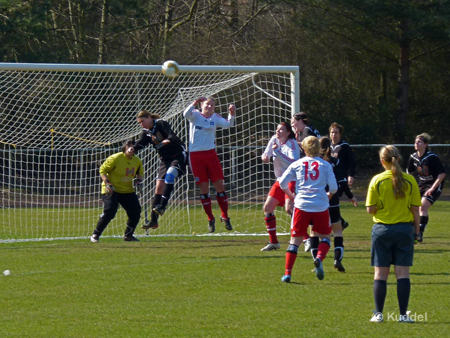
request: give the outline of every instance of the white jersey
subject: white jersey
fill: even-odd
[[[235,116],[228,115],[228,120],[215,113],[210,117],[205,117],[198,109],[194,109],[194,105],[190,105],[183,113],[184,117],[190,122],[189,145],[189,152],[204,151],[215,149],[215,131],[218,127],[223,128],[228,128],[234,126]]]
[[[300,149],[298,144],[295,139],[288,139],[283,145],[276,136],[275,134],[270,140],[262,156],[274,157],[274,171],[277,178],[281,176],[288,167],[291,164],[300,158]],[[274,149],[272,148],[275,143],[278,146]]]
[[[325,188],[328,184],[330,193],[335,193],[337,190],[337,182],[331,164],[317,156],[313,158],[307,156],[298,160],[289,166],[282,176],[278,180],[282,189],[287,189],[290,181],[296,181],[296,185],[295,192],[296,194],[294,202],[295,207],[301,210],[309,212],[322,212],[329,208],[329,200]]]

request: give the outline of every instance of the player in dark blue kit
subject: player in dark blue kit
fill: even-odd
[[[336,194],[340,199],[344,192],[348,190],[352,187],[354,181],[355,167],[355,161],[353,152],[349,144],[341,139],[344,130],[343,126],[335,122],[329,127],[329,135],[332,142],[331,149],[330,147],[332,156],[339,159],[339,164],[344,175],[344,176],[338,183],[339,188]],[[341,215],[342,225],[343,230],[348,227],[348,223]]]
[[[344,255],[344,245],[341,219],[340,212],[340,198],[335,194],[331,196],[329,203],[329,210],[331,226],[334,237],[334,267],[341,272],[346,272],[342,262]],[[327,137],[323,137],[319,139],[320,145],[320,157],[331,164],[337,182],[342,181],[344,177],[341,166],[339,164],[339,159],[331,156],[331,140]],[[311,248],[310,249],[313,259],[315,260],[319,244],[319,238],[311,231],[310,244]],[[348,187],[348,185],[345,185],[346,190],[343,191],[356,207],[358,202]]]
[[[155,194],[152,200],[152,208],[151,221],[141,226],[144,229],[158,229],[158,217],[163,215],[174,187],[175,180],[186,173],[187,153],[183,142],[173,131],[169,123],[161,119],[159,115],[150,113],[144,109],[137,114],[137,121],[143,128],[140,139],[135,142],[134,147],[136,152],[151,144],[158,153],[160,157],[160,163],[156,185]]]
[[[445,170],[438,156],[427,148],[432,137],[426,133],[416,136],[415,143],[414,145],[416,152],[410,155],[410,157],[407,169],[407,173],[417,172],[419,180],[418,184],[419,186],[421,196],[420,219],[420,237],[419,242],[423,242],[423,235],[429,220],[428,210],[437,200],[440,196],[444,185],[444,180],[446,175]]]

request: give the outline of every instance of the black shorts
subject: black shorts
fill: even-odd
[[[401,266],[413,266],[414,244],[414,228],[412,223],[401,223],[389,225],[375,223],[373,226],[372,231],[371,264],[372,266],[381,267],[389,267],[391,264]]]
[[[175,156],[171,159],[160,160],[160,166],[159,166],[157,179],[160,180],[164,180],[167,172],[170,167],[173,167],[177,169],[180,177],[186,174],[186,159],[185,154],[181,153]]]
[[[442,186],[441,184],[439,187],[435,189],[433,193],[429,196],[424,197],[425,192],[430,189],[431,186],[423,186],[419,187],[422,198],[426,198],[432,205],[437,201],[440,196],[442,192],[441,188]]]
[[[330,204],[329,211],[331,225],[337,223],[341,221],[341,217],[339,204],[332,206]]]

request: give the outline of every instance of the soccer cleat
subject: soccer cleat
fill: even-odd
[[[232,230],[232,226],[230,220],[230,218],[226,219],[221,216],[220,215],[220,220],[221,222],[225,222],[225,228],[230,231]]]
[[[379,323],[383,322],[383,314],[381,312],[377,312],[373,310],[373,315],[371,319],[370,318],[370,322],[374,322]]]
[[[334,263],[334,268],[338,270],[340,272],[345,272],[345,269],[343,265],[342,264],[341,260],[335,260]]]
[[[399,322],[408,323],[414,323],[414,320],[410,318],[409,314],[410,314],[411,311],[407,311],[406,314],[407,315],[400,315]]]
[[[314,259],[315,271],[316,275],[319,280],[323,280],[324,278],[324,272],[322,262],[320,258],[316,258]]]
[[[158,227],[158,223],[155,221],[150,221],[146,223],[145,223],[141,228],[145,230],[152,229],[157,229]]]
[[[289,275],[285,275],[281,277],[281,281],[285,283],[290,283],[291,279],[291,276]]]
[[[208,223],[208,232],[211,233],[215,232],[215,219],[211,219],[213,220],[209,220]]]
[[[304,247],[304,251],[307,252],[309,252],[311,248],[311,243],[310,238],[303,240]]]
[[[95,243],[99,241],[99,236],[95,234],[94,234],[90,237],[90,241],[93,243]]]
[[[161,216],[163,216],[165,212],[165,207],[164,207],[161,205],[157,205],[151,210]]]
[[[280,244],[278,243],[271,243],[269,242],[265,247],[260,250],[263,251],[270,251],[280,249]]]
[[[416,240],[420,243],[424,242],[423,241],[423,232],[420,232],[420,235],[418,240]]]
[[[341,220],[343,221],[342,224],[342,230],[345,230],[349,225],[349,223],[345,220]]]
[[[130,236],[125,236],[124,239],[124,241],[137,242],[141,241],[132,235],[128,235]]]

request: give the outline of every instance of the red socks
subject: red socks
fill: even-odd
[[[228,198],[225,192],[225,191],[221,192],[218,192],[216,195],[216,199],[218,203],[221,210],[221,214],[222,218],[227,220],[229,218],[228,215]]]
[[[276,231],[276,218],[274,214],[272,213],[265,216],[265,220],[267,231],[269,235],[270,239],[270,243],[276,244],[278,241]]]

